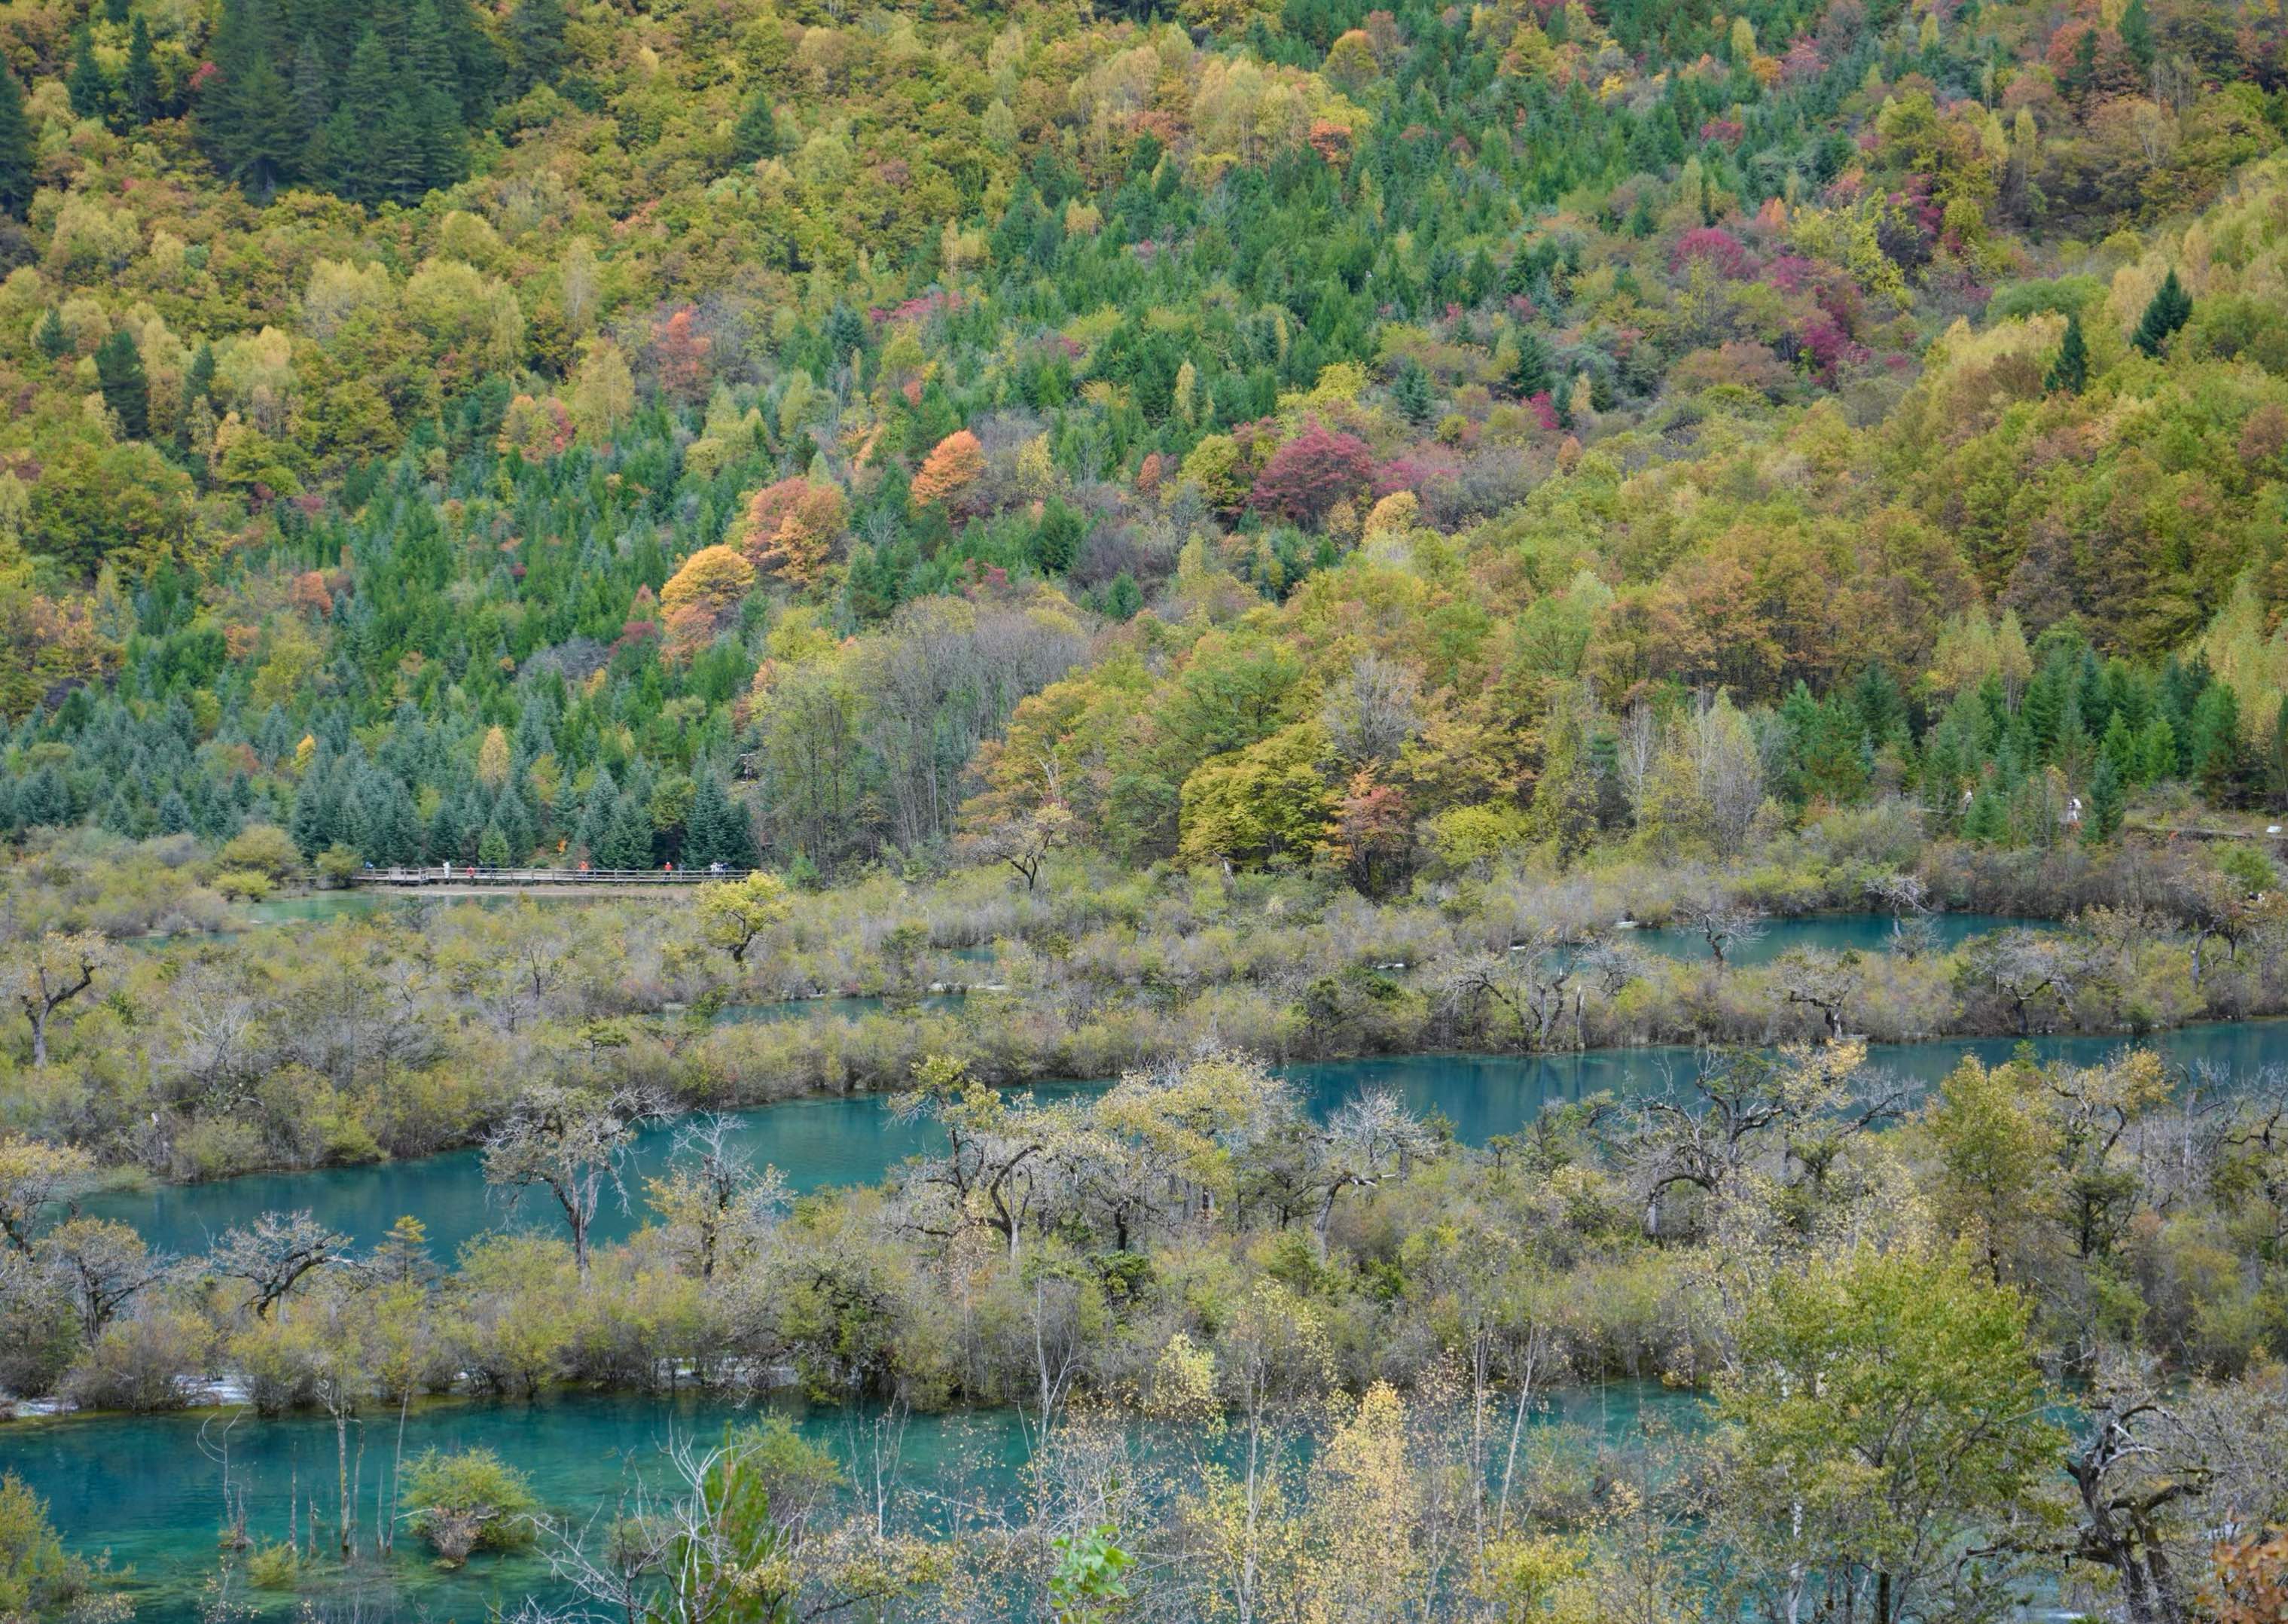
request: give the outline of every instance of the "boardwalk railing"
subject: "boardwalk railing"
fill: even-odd
[[[349,879],[355,886],[422,887],[635,886],[691,885],[741,877],[747,870],[624,869],[512,868],[457,865],[449,869],[443,867],[367,868],[354,872]]]

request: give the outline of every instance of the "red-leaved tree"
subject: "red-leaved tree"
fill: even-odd
[[[1279,448],[1255,482],[1250,499],[1251,505],[1306,527],[1317,524],[1339,500],[1357,497],[1370,488],[1374,463],[1369,448],[1354,435],[1330,431],[1314,419],[1303,431]]]

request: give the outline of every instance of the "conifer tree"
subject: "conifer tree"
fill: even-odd
[[[2086,385],[2088,363],[2087,350],[2077,313],[2070,313],[2060,350],[2045,381],[2046,390],[2078,395]]]
[[[83,119],[111,119],[112,83],[95,57],[91,35],[84,28],[75,36],[72,44],[72,64],[67,78],[67,91],[73,114]]]
[[[490,868],[504,868],[511,866],[511,848],[500,827],[495,824],[487,827],[479,842],[478,860],[481,866]]]
[[[2228,684],[2219,682],[2205,686],[2194,708],[2188,755],[2204,796],[2213,804],[2228,805],[2235,799],[2243,776],[2244,749],[2242,741],[2236,694]]]
[[[2086,805],[2084,812],[2082,836],[2085,844],[2097,844],[2111,842],[2122,828],[2125,807],[2125,792],[2120,772],[2110,757],[2101,756],[2093,774]]]
[[[1418,426],[1427,423],[1437,408],[1427,375],[1418,363],[1409,358],[1400,368],[1392,386],[1392,402],[1410,424]]]
[[[100,391],[107,408],[119,417],[123,432],[132,440],[147,439],[149,427],[149,392],[147,374],[134,335],[123,327],[115,329],[98,348],[94,355]]]
[[[568,54],[564,36],[566,19],[560,0],[520,0],[509,20],[508,33],[512,59],[512,94],[520,95],[537,86],[555,83],[564,70]]]
[[[608,836],[612,818],[617,807],[618,788],[608,771],[600,767],[596,772],[576,829],[576,842],[588,852],[592,862],[599,860]]]
[[[275,65],[279,42],[274,12],[266,0],[231,0],[214,37],[211,54],[217,70],[200,96],[199,135],[219,170],[250,194],[262,198],[298,174],[305,146],[295,130],[288,89]]]
[[[417,0],[409,19],[401,94],[391,103],[386,139],[390,162],[385,179],[386,194],[406,203],[416,202],[427,193],[453,184],[465,174],[465,131],[460,124],[457,77],[444,28],[433,0]]]
[[[2155,36],[2149,13],[2144,0],[2128,0],[2116,27],[2125,51],[2141,75],[2150,74],[2157,54]]]
[[[183,385],[183,404],[187,408],[194,401],[202,399],[211,400],[216,368],[216,362],[211,345],[203,341],[194,355]]]
[[[70,337],[61,320],[59,309],[51,305],[35,331],[35,343],[41,352],[49,360],[58,360],[68,354],[72,347]]]
[[[2273,723],[2264,753],[2267,805],[2275,812],[2288,807],[2288,694],[2284,696],[2276,710]]]
[[[324,143],[328,185],[341,195],[366,203],[377,202],[385,194],[386,171],[391,165],[390,146],[398,133],[391,116],[392,77],[387,52],[377,32],[370,26],[362,32],[350,57],[340,98],[326,129]]]
[[[1554,384],[1553,359],[1548,343],[1531,329],[1521,329],[1516,335],[1517,358],[1511,369],[1508,381],[1513,392],[1523,400],[1553,391]]]
[[[2189,297],[2184,290],[2173,267],[2148,305],[2132,339],[2138,348],[2150,357],[2158,358],[2167,339],[2188,323],[2193,306]]]
[[[748,166],[764,158],[777,155],[783,150],[783,141],[777,126],[775,111],[767,92],[759,87],[751,93],[744,104],[732,132],[733,155],[739,163]]]
[[[21,86],[5,65],[0,65],[0,214],[22,219],[33,197],[36,147]]]
[[[297,131],[307,146],[304,158],[306,173],[322,177],[327,173],[329,160],[322,150],[330,106],[329,73],[322,47],[315,32],[305,35],[296,51],[289,88]]]
[[[641,797],[632,791],[621,796],[594,855],[596,867],[606,869],[636,870],[652,867],[653,829]]]
[[[1077,560],[1080,546],[1086,535],[1086,526],[1082,517],[1062,501],[1053,499],[1047,503],[1033,541],[1033,555],[1037,565],[1045,574],[1061,575],[1069,571]]]
[[[147,21],[139,15],[133,19],[123,91],[127,116],[134,126],[146,125],[160,115],[158,77]]]

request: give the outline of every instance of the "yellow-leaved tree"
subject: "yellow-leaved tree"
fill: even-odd
[[[662,588],[660,597],[669,651],[684,655],[707,645],[736,613],[754,582],[755,568],[737,550],[718,544],[695,551]]]
[[[846,506],[839,487],[797,475],[762,488],[751,499],[738,531],[739,551],[756,570],[774,575],[799,589],[814,585],[820,579],[845,528]]]

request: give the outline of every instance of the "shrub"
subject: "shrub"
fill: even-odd
[[[290,1590],[298,1585],[300,1574],[300,1561],[295,1547],[290,1543],[281,1542],[255,1548],[246,1559],[249,1580],[257,1588],[273,1590]]]
[[[301,870],[301,857],[290,836],[282,829],[270,824],[250,824],[242,829],[221,849],[220,864],[225,870],[246,870],[266,875],[274,881],[282,881]]]
[[[259,901],[267,899],[274,890],[274,883],[268,875],[254,869],[232,868],[224,870],[216,876],[213,887],[227,899],[239,901]]]
[[[429,1450],[409,1466],[401,1498],[413,1508],[413,1528],[436,1550],[441,1566],[459,1566],[474,1550],[512,1550],[528,1545],[533,1538],[529,1514],[536,1503],[526,1478],[489,1449],[475,1448],[449,1454]]]
[[[181,1408],[187,1401],[189,1385],[204,1366],[208,1329],[195,1315],[179,1311],[163,1311],[112,1324],[68,1376],[64,1390],[75,1401],[87,1407],[148,1412]]]

